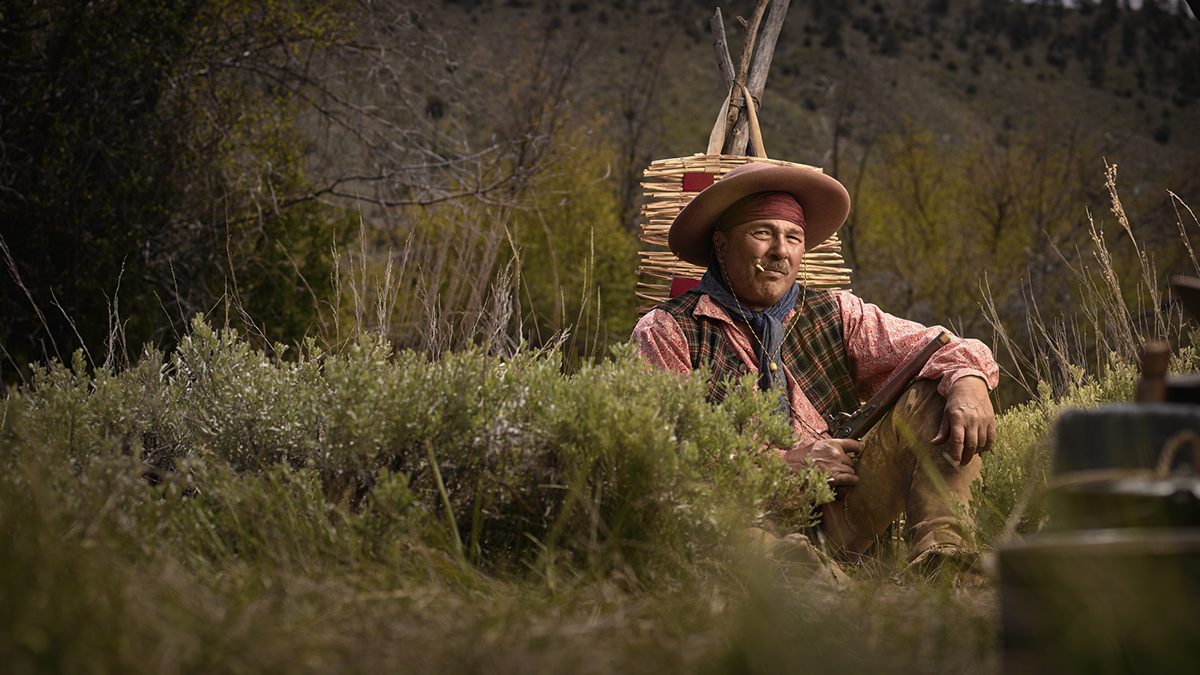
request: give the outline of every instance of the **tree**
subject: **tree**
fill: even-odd
[[[305,187],[299,157],[303,144],[292,124],[296,77],[303,69],[302,55],[320,47],[343,21],[317,2],[286,2],[278,7],[249,2],[212,3],[199,0],[168,5],[134,0],[129,2],[5,2],[0,95],[5,121],[0,136],[5,151],[0,158],[0,216],[7,274],[0,288],[0,335],[8,360],[19,368],[41,357],[68,359],[73,349],[84,348],[97,366],[104,352],[155,339],[190,312],[208,310],[239,272],[250,295],[282,264],[279,245],[286,247],[287,219],[263,197],[286,198]]]
[[[931,133],[907,120],[904,130],[881,139],[881,163],[868,176],[857,198],[856,255],[860,272],[855,278],[855,289],[888,311],[925,323],[951,322],[956,329],[968,335],[987,337],[991,328],[980,309],[984,284],[1008,331],[1023,345],[1030,336],[1026,320],[1026,294],[1037,297],[1039,306],[1049,314],[1069,313],[1075,309],[1074,285],[1065,283],[1076,246],[1087,241],[1084,205],[1097,200],[1086,167],[1098,165],[1097,153],[1075,137],[1075,132],[1062,133],[1051,124],[1048,112],[1031,128],[1009,128],[996,137],[986,125],[959,147],[940,146]]]
[[[406,2],[370,2],[347,7],[327,0],[194,0],[170,7],[140,0],[84,3],[56,0],[33,5],[4,0],[0,40],[0,223],[7,273],[0,284],[0,339],[7,363],[20,371],[36,359],[63,358],[82,346],[96,366],[148,341],[171,340],[195,313],[223,312],[263,339],[291,341],[307,334],[329,335],[337,321],[321,300],[337,261],[331,249],[360,216],[446,203],[507,200],[537,175],[552,123],[520,110],[527,100],[498,111],[488,93],[493,64],[463,64]]]

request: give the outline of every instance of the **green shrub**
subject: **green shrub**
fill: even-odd
[[[1107,404],[1133,401],[1139,373],[1138,369],[1112,355],[1109,360],[1110,365],[1095,376],[1085,373],[1078,367],[1070,367],[1071,382],[1064,395],[1056,396],[1046,382],[1040,383],[1036,398],[1006,411],[997,417],[997,438],[992,452],[982,456],[983,472],[981,481],[975,484],[973,508],[978,540],[982,542],[994,542],[1003,533],[1010,518],[1017,517],[1011,525],[1017,533],[1036,531],[1047,518],[1045,487],[1049,476],[1054,440],[1054,426],[1059,415],[1068,408],[1089,409]],[[1200,354],[1194,346],[1186,346],[1174,354],[1170,366],[1170,372],[1200,372]],[[1194,331],[1189,342],[1196,345],[1197,337]]]
[[[1114,357],[1110,365],[1097,376],[1088,375],[1078,368],[1071,368],[1072,382],[1065,395],[1055,396],[1046,382],[1040,383],[1036,397],[999,415],[997,419],[997,438],[992,452],[983,455],[983,476],[974,486],[975,500],[972,505],[979,542],[993,542],[1003,533],[1010,518],[1018,519],[1012,525],[1017,532],[1035,531],[1043,524],[1047,516],[1044,488],[1048,479],[1054,439],[1054,425],[1060,413],[1067,408],[1093,408],[1108,403],[1132,401],[1139,372],[1131,365],[1123,363]],[[1189,359],[1193,350],[1187,349],[1183,359]]]
[[[364,335],[335,355],[319,350],[311,339],[294,361],[280,360],[253,346],[234,331],[215,331],[198,319],[169,361],[149,350],[139,365],[116,375],[102,370],[89,377],[80,357],[71,369],[55,364],[38,372],[31,386],[6,398],[8,463],[54,467],[47,488],[68,522],[85,521],[89,513],[120,513],[128,524],[110,534],[131,548],[164,546],[198,565],[225,565],[237,561],[267,561],[284,568],[317,566],[320,560],[391,561],[407,543],[438,548],[490,570],[549,557],[571,568],[602,574],[621,566],[631,570],[718,552],[725,532],[773,510],[802,525],[815,503],[832,498],[817,471],[792,475],[769,447],[787,446],[790,430],[748,380],[733,385],[727,403],[716,408],[703,401],[704,382],[648,368],[628,345],[614,350],[612,358],[563,376],[559,350],[524,351],[506,360],[474,348],[433,360],[407,349],[394,354],[382,338]]]

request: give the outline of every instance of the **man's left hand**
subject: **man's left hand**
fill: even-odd
[[[990,450],[996,434],[995,416],[986,383],[981,377],[965,376],[957,380],[951,387],[947,395],[947,402],[939,434],[930,442],[934,445],[948,444],[946,451],[950,458],[961,466],[965,466],[975,455]]]

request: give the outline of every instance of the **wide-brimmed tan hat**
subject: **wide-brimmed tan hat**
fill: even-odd
[[[753,193],[778,191],[790,193],[803,209],[805,223],[805,247],[810,250],[827,239],[845,222],[850,208],[850,199],[847,191],[838,180],[810,168],[761,162],[750,162],[730,170],[719,180],[699,193],[679,214],[672,223],[668,235],[668,243],[672,252],[682,260],[704,267],[708,266],[712,253],[712,236],[721,214],[740,199]]]

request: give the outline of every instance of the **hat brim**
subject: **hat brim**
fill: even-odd
[[[805,248],[811,249],[828,239],[846,220],[851,205],[847,190],[839,181],[817,170],[794,165],[782,165],[764,162],[750,162],[732,170],[698,194],[676,217],[668,232],[668,246],[679,259],[706,268],[712,256],[712,236],[721,214],[740,199],[753,193],[778,191],[790,193],[803,209],[805,223]]]

